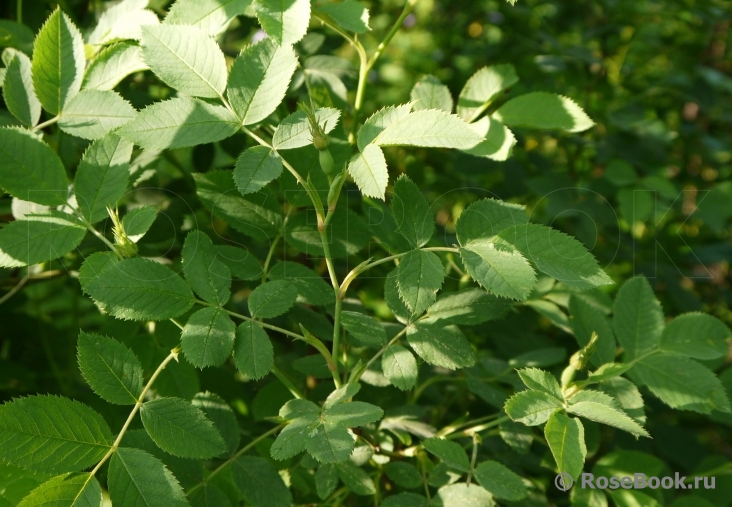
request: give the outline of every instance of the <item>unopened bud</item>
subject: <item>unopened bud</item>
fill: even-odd
[[[594,331],[588,344],[574,354],[570,359],[570,365],[574,367],[577,370],[584,370],[587,366],[591,357],[595,350],[596,343],[599,337]]]

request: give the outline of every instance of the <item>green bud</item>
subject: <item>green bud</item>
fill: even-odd
[[[598,335],[594,332],[593,332],[590,340],[587,345],[574,354],[570,359],[570,365],[579,371],[584,370],[589,362],[589,359],[594,352],[596,343],[598,339]]]
[[[345,172],[341,172],[335,176],[330,186],[328,196],[328,201],[327,203],[329,211],[335,209],[336,202],[339,194],[339,191],[345,178]]]
[[[319,151],[319,161],[322,169],[324,173],[330,177],[335,171],[335,164],[332,156],[329,150],[327,148]]]
[[[127,258],[134,257],[138,251],[138,247],[127,235],[124,226],[119,218],[118,212],[108,207],[107,210],[110,217],[113,223],[113,233],[115,240],[115,245],[117,250],[122,257]]]

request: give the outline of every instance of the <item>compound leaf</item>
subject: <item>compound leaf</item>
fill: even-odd
[[[270,270],[268,275],[271,280],[288,280],[296,286],[299,298],[305,302],[312,305],[327,305],[333,303],[335,298],[333,288],[319,275],[316,272],[300,263],[295,262],[285,261],[274,265]]]
[[[564,398],[561,389],[554,375],[546,371],[536,368],[527,368],[517,370],[517,372],[522,381],[529,389],[543,392],[553,396],[562,402]]]
[[[31,61],[25,54],[19,51],[7,50],[3,53],[10,51],[11,59],[7,62],[5,76],[2,82],[4,100],[8,109],[24,126],[31,127],[38,123],[41,112],[41,105],[34,91],[31,72]]]
[[[507,400],[504,407],[505,412],[512,420],[523,423],[528,426],[535,426],[546,422],[553,413],[562,407],[562,402],[555,397],[542,391],[530,390],[519,392]]]
[[[499,108],[492,116],[508,126],[519,126],[544,129],[559,129],[571,132],[582,132],[592,127],[594,123],[578,104],[569,98],[551,93],[543,92],[533,92],[511,99]]]
[[[47,506],[84,507],[102,505],[102,490],[96,478],[87,473],[71,473],[52,478],[35,489],[19,503],[17,507],[31,507],[43,505]]]
[[[365,425],[380,420],[384,413],[382,409],[374,405],[368,403],[356,401],[338,404],[324,410],[324,414],[323,418],[326,424],[332,424],[344,427],[356,427]]]
[[[373,142],[378,136],[382,132],[387,128],[406,116],[410,113],[412,105],[410,103],[397,106],[388,106],[378,111],[366,120],[363,126],[359,129],[357,143],[359,150],[363,151],[367,145]]]
[[[263,284],[259,286],[249,295],[248,304],[252,318],[271,318],[279,316],[286,312],[294,305],[297,298],[297,287],[288,280],[274,280]]]
[[[0,230],[0,267],[15,267],[35,264],[59,258],[76,248],[82,241],[86,233],[86,228],[81,221],[72,215],[60,211],[50,210],[44,213],[24,215],[23,219],[12,221]]]
[[[265,458],[250,456],[241,456],[232,463],[232,473],[234,481],[247,502],[254,507],[290,507],[292,503],[292,495],[277,470]]]
[[[728,340],[732,334],[726,324],[717,318],[710,315],[697,312],[683,314],[675,318],[665,326],[660,341],[660,350],[680,354],[699,359],[712,359],[724,356],[728,351]]]
[[[419,248],[426,244],[431,238],[435,229],[433,214],[428,203],[419,188],[405,174],[396,180],[394,187],[394,192],[392,197],[391,208],[398,231],[405,237],[414,248]]]
[[[463,88],[458,99],[457,113],[464,120],[471,123],[485,110],[485,106],[494,100],[499,93],[512,86],[519,80],[513,65],[509,64],[500,64],[482,68],[472,75]]]
[[[209,237],[201,231],[191,231],[186,237],[182,251],[182,263],[186,279],[193,290],[197,294],[207,302],[221,306],[230,299],[231,275],[227,266],[217,259],[217,253]]]
[[[559,474],[568,474],[575,482],[582,471],[587,451],[584,436],[584,429],[579,419],[566,416],[560,412],[555,412],[548,420],[544,430],[546,440],[554,457]]]
[[[222,365],[231,354],[234,345],[236,326],[222,308],[209,307],[199,310],[192,315],[184,327],[181,334],[181,343],[183,352],[190,363],[199,368]]]
[[[292,45],[301,40],[306,34],[310,18],[310,0],[289,0],[285,2],[278,0],[254,0],[253,6],[260,24],[266,33],[281,46]]]
[[[71,135],[91,140],[100,139],[107,133],[129,122],[135,117],[136,111],[128,102],[115,92],[110,90],[83,90],[69,100],[60,116],[58,124],[63,131]]]
[[[237,159],[233,174],[236,185],[242,195],[258,191],[272,181],[278,178],[282,172],[283,168],[282,160],[278,154],[270,148],[263,146],[256,146],[245,150]]]
[[[657,349],[660,342],[664,326],[664,316],[660,303],[656,298],[650,285],[644,277],[636,277],[627,281],[620,287],[614,303],[614,328],[617,339],[624,350],[624,357],[627,362]]]
[[[162,505],[173,507],[185,507],[189,506],[184,492],[177,480],[161,461],[144,451],[137,449],[121,447],[116,450],[111,459],[107,480],[110,497],[115,506],[128,507],[154,507]]]
[[[459,216],[456,226],[456,231],[460,245],[466,245],[474,240],[483,239],[490,239],[504,230],[516,225],[528,224],[528,217],[525,206],[488,198],[477,201],[468,206]]]
[[[526,300],[533,288],[536,278],[535,272],[523,255],[515,249],[483,239],[472,241],[460,249],[461,258],[469,275],[484,288],[498,296],[505,297],[521,301]]]
[[[128,75],[150,69],[144,61],[142,50],[138,45],[128,42],[121,42],[104,48],[90,64],[87,69],[82,85],[82,89],[111,90]]]
[[[274,354],[272,345],[270,340],[264,329],[255,322],[249,321],[245,321],[240,324],[236,330],[236,340],[234,350],[234,359],[237,369],[243,374],[253,379],[257,380],[264,377],[270,370],[274,364]]]
[[[80,332],[77,347],[77,360],[82,374],[89,385],[99,396],[110,403],[124,405],[134,405],[138,400],[143,388],[143,371],[139,359],[123,344],[111,338],[94,334]]]
[[[337,464],[338,475],[345,486],[349,488],[354,494],[364,496],[374,495],[376,491],[373,479],[361,468],[349,461]]]
[[[621,429],[630,433],[637,437],[640,436],[650,436],[645,429],[623,412],[612,406],[610,406],[603,400],[597,398],[604,393],[589,390],[580,392],[589,394],[576,401],[578,395],[570,399],[569,412],[593,421],[601,423]]]
[[[440,295],[435,303],[428,308],[427,315],[430,321],[443,321],[447,323],[465,325],[476,325],[488,321],[502,318],[509,312],[512,306],[511,302],[499,298],[478,287],[457,292],[444,292]]]
[[[476,467],[474,471],[474,475],[478,483],[496,497],[511,501],[516,501],[526,497],[528,493],[527,489],[520,476],[519,476],[503,464],[493,461],[485,461]]]
[[[190,25],[198,28],[208,35],[213,36],[222,33],[234,18],[245,13],[252,0],[177,0],[170,8],[164,22],[165,24],[184,25]]]
[[[385,345],[387,341],[386,331],[380,322],[373,318],[362,313],[347,311],[342,311],[341,316],[341,324],[348,333],[360,343],[364,345],[379,348]]]
[[[353,451],[354,447],[354,439],[345,427],[327,422],[320,425],[312,432],[306,446],[308,453],[321,463],[336,463],[344,461],[348,459]]]
[[[276,150],[294,149],[312,144],[312,138],[308,121],[305,112],[299,110],[283,119],[278,126],[271,143]],[[334,130],[340,118],[340,110],[333,108],[316,108],[314,112],[316,120],[326,134]]]
[[[382,369],[385,376],[393,385],[402,390],[410,390],[415,386],[418,375],[418,366],[415,357],[405,348],[399,345],[391,345],[384,353],[382,359]]]
[[[385,158],[383,152],[379,146],[370,144],[365,147],[363,151],[352,158],[348,165],[348,171],[361,191],[364,196],[377,198],[384,200],[386,187],[388,182],[388,170]]]
[[[465,473],[470,471],[470,464],[468,456],[462,446],[455,442],[437,437],[426,439],[423,443],[425,449],[439,458],[450,467]]]
[[[407,339],[410,345],[419,356],[430,364],[454,370],[455,369],[471,366],[475,363],[474,351],[461,330],[455,325],[441,326],[425,322],[417,322],[407,330]]]
[[[413,250],[402,257],[397,270],[397,287],[399,291],[399,295],[413,315],[420,315],[436,301],[436,293],[442,285],[444,278],[444,268],[439,258],[435,253],[423,250]]]
[[[422,476],[415,466],[405,461],[391,461],[384,466],[384,470],[389,479],[395,483],[405,488],[412,489],[416,489],[423,486],[423,481]]]
[[[483,140],[482,136],[461,119],[455,115],[439,110],[432,109],[412,112],[398,119],[382,131],[373,139],[372,143],[383,146],[410,146],[467,149],[473,148]]]

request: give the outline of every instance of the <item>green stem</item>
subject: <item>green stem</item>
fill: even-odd
[[[31,131],[35,131],[40,130],[46,127],[54,124],[58,122],[61,116],[57,116],[45,122],[39,124],[32,128]]]
[[[20,280],[13,288],[0,298],[0,306],[8,300],[20,290],[22,289],[29,279],[29,275],[28,273],[22,278]]]
[[[369,367],[390,347],[399,341],[399,340],[407,331],[409,327],[405,327],[396,335],[385,345],[363,366],[359,370],[355,371],[351,378],[350,382],[357,382]]]
[[[304,395],[276,365],[273,365],[271,368],[272,373],[280,380],[295,398],[300,399],[307,399]]]
[[[331,354],[334,359],[335,370],[334,375],[334,379],[336,384],[336,388],[338,388],[340,370],[339,367],[340,339],[340,324],[343,300],[337,296],[338,291],[336,288],[336,298],[334,314],[334,329],[332,341],[332,350]]]
[[[22,23],[23,15],[23,0],[17,0],[16,18],[18,23]]]
[[[449,381],[452,382],[458,382],[465,381],[465,379],[460,377],[452,377],[446,376],[436,375],[429,378],[420,386],[415,390],[409,403],[414,404],[427,388],[436,383]]]
[[[268,273],[269,266],[274,251],[279,241],[282,237],[282,233],[280,232],[275,237],[271,245],[263,266],[261,283],[265,283]]]

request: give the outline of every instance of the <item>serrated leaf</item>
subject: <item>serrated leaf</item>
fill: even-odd
[[[42,213],[25,215],[22,220],[16,220],[5,225],[0,231],[0,267],[15,267],[35,264],[59,258],[73,250],[80,244],[86,233],[86,228],[80,220],[70,214],[53,210]]]
[[[230,299],[231,275],[228,268],[217,259],[217,253],[209,237],[201,231],[191,231],[186,237],[182,251],[182,263],[187,282],[197,295],[209,303],[222,306]]]
[[[356,33],[364,33],[371,30],[369,26],[369,11],[361,2],[354,0],[345,0],[340,2],[326,4],[319,7],[316,12],[325,14],[346,30]]]
[[[97,25],[88,37],[87,42],[94,45],[102,45],[120,40],[129,39],[139,40],[142,36],[141,31],[142,26],[159,24],[159,20],[153,11],[147,10],[148,0],[123,0],[103,11]]]
[[[713,359],[726,355],[729,349],[728,340],[732,334],[726,324],[713,316],[701,313],[693,312],[678,316],[666,325],[661,336],[659,348],[664,351],[680,354],[699,359]]]
[[[443,85],[437,77],[430,75],[425,75],[416,82],[410,93],[410,98],[413,104],[413,111],[426,110],[441,110],[451,114],[453,108],[453,98],[447,86]]]
[[[254,507],[290,507],[292,503],[292,495],[276,469],[264,458],[251,456],[240,456],[231,464],[233,479],[246,501]]]
[[[50,506],[55,507],[94,507],[102,504],[102,491],[97,479],[88,473],[74,473],[59,476],[52,478],[35,489],[19,503],[18,507]]]
[[[423,359],[430,364],[454,370],[460,368],[471,366],[475,363],[474,351],[464,335],[456,325],[442,326],[424,322],[417,322],[407,330],[407,340],[414,351]]]
[[[554,375],[546,371],[535,368],[518,369],[517,372],[522,381],[529,389],[543,392],[555,397],[562,402],[564,399],[561,388]]]
[[[500,64],[482,68],[472,75],[463,88],[459,96],[457,110],[458,115],[466,121],[472,123],[482,111],[487,104],[493,101],[501,92],[517,83],[519,79],[512,64]]]
[[[584,437],[584,429],[579,419],[569,417],[557,411],[548,420],[544,430],[545,437],[556,462],[559,473],[567,473],[576,481],[582,471],[587,452]]]
[[[223,32],[234,18],[245,13],[252,0],[177,0],[170,8],[164,22],[165,24],[186,25],[196,26],[209,36],[217,35]]]
[[[388,126],[375,137],[372,142],[381,146],[410,146],[467,149],[474,147],[483,140],[482,136],[456,115],[433,109],[412,112],[400,118]]]
[[[141,206],[131,210],[124,215],[122,222],[125,232],[129,239],[134,242],[138,242],[150,228],[154,222],[157,216],[157,209],[151,206]]]
[[[129,173],[129,164],[133,148],[132,143],[113,134],[109,134],[95,142],[86,150],[77,169],[74,184],[74,189],[79,210],[84,217],[92,224],[108,217],[107,207],[114,207],[124,194],[127,188]]]
[[[89,65],[86,71],[82,85],[82,89],[111,90],[125,78],[131,74],[149,69],[144,60],[142,50],[138,45],[127,42],[121,42],[104,48]]]
[[[627,362],[648,353],[656,349],[660,342],[664,326],[664,316],[660,303],[656,298],[650,285],[644,277],[636,277],[625,282],[618,291],[613,308],[614,317],[613,321],[615,334],[619,343],[624,348],[624,357]]]
[[[190,363],[199,368],[222,365],[231,354],[234,345],[236,328],[230,317],[220,308],[204,308],[193,314],[184,327],[181,334],[181,343],[183,352]]]
[[[501,389],[490,384],[483,382],[476,378],[472,377],[468,377],[467,382],[467,386],[469,391],[477,396],[490,405],[498,409],[502,409],[508,397],[506,393]]]
[[[519,392],[507,400],[504,409],[507,415],[513,420],[517,422],[521,422],[528,426],[535,426],[546,422],[553,413],[562,407],[562,402],[553,396],[541,391],[528,390]]]
[[[84,42],[78,29],[67,15],[57,8],[46,21],[37,36],[34,45],[32,68],[32,76],[35,92],[44,109],[53,114],[61,113],[68,101],[79,92],[84,74],[85,62]]]
[[[143,27],[141,45],[145,61],[156,75],[169,86],[187,95],[211,98],[217,98],[222,96],[227,84],[227,69],[223,53],[216,42],[199,29],[191,26],[169,25],[152,25]]]
[[[116,264],[119,260],[113,252],[109,251],[103,252],[96,252],[88,256],[81,265],[78,278],[83,291],[88,293],[87,290],[88,286],[92,281],[100,276],[102,272]]]
[[[95,334],[80,332],[77,347],[77,358],[82,375],[92,389],[101,397],[110,403],[124,405],[134,405],[138,400],[143,388],[143,372],[139,359],[123,344],[113,339]]]
[[[307,451],[317,460],[322,463],[336,463],[344,461],[348,459],[353,451],[354,447],[354,440],[347,428],[327,422],[320,425],[312,432],[306,446]]]
[[[397,268],[394,268],[387,276],[384,283],[384,299],[389,309],[400,322],[405,323],[409,322],[412,316],[410,311],[406,306],[399,296],[397,285]]]
[[[324,414],[324,424],[331,424],[343,427],[356,427],[365,425],[380,420],[384,413],[382,409],[374,405],[368,403],[356,401],[344,403],[325,409]]]
[[[468,456],[463,448],[458,443],[437,437],[433,437],[424,441],[423,445],[426,450],[439,458],[449,466],[455,469],[466,473],[470,471],[470,464]]]
[[[509,203],[494,199],[482,199],[471,204],[460,214],[456,226],[456,234],[461,245],[466,245],[474,240],[483,239],[490,239],[504,230],[514,226],[528,223],[528,217],[525,206]]]
[[[511,447],[511,449],[522,455],[527,454],[534,439],[534,434],[530,427],[528,427],[523,424],[515,422],[509,420],[499,425],[499,432],[502,440]]]
[[[255,380],[262,378],[269,372],[274,363],[274,354],[272,345],[270,340],[264,329],[256,323],[251,321],[245,321],[240,324],[236,330],[236,340],[234,348],[234,359],[237,369],[243,374]]]
[[[485,289],[497,295],[521,301],[525,300],[529,296],[536,280],[535,272],[521,253],[511,248],[500,248],[504,245],[496,246],[493,242],[483,239],[479,239],[470,242],[460,249],[461,258],[468,274]]]
[[[365,147],[363,151],[352,158],[348,165],[348,171],[361,191],[364,196],[377,198],[384,200],[386,187],[388,182],[388,170],[383,152],[379,146],[370,144]]]
[[[569,98],[551,93],[541,92],[533,92],[511,99],[500,107],[492,116],[508,126],[519,126],[544,129],[559,129],[571,132],[582,132],[592,127],[594,123],[578,104]]]
[[[625,363],[606,363],[596,370],[596,371],[588,373],[588,378],[584,381],[576,382],[583,387],[617,377],[629,370],[634,365]]]
[[[615,377],[602,382],[596,387],[601,391],[613,397],[616,403],[623,409],[625,413],[639,424],[643,426],[646,422],[643,399],[637,387],[627,379],[619,377]]]
[[[326,235],[329,245],[331,256],[335,259],[348,257],[357,253],[366,246],[370,238],[370,230],[364,219],[357,213],[347,207],[338,207],[334,213],[331,220],[326,229]],[[322,239],[317,229],[316,219],[311,211],[302,211],[293,215],[288,219],[285,229],[285,239],[290,246],[312,257],[323,258],[324,254],[322,244]]]
[[[28,130],[17,128],[0,128],[0,187],[8,193],[22,200],[50,206],[66,205],[68,190],[68,183],[64,167],[60,159],[49,146]]]
[[[384,466],[384,470],[388,478],[395,483],[405,488],[414,489],[421,487],[423,483],[422,476],[415,466],[405,461],[391,461]]]
[[[434,218],[429,205],[418,187],[405,174],[396,180],[394,187],[394,192],[392,197],[391,208],[398,231],[405,237],[414,248],[420,248],[429,241],[434,233]]]
[[[463,150],[464,152],[477,157],[484,157],[496,161],[504,161],[508,159],[517,141],[513,133],[504,125],[495,118],[484,117],[469,125],[484,139],[475,146],[469,149]]]
[[[5,77],[2,81],[3,97],[8,110],[25,126],[30,127],[34,126],[38,123],[41,112],[41,105],[34,91],[31,72],[31,61],[27,56],[19,51],[5,50],[4,54],[10,51],[11,58],[6,67]]]
[[[32,52],[34,40],[34,32],[24,24],[7,19],[1,19],[0,24],[0,47],[8,47],[18,49],[29,55]]]
[[[214,245],[217,255],[217,259],[224,263],[229,269],[233,277],[245,280],[250,280],[262,276],[262,265],[248,250],[228,245]]]
[[[197,393],[191,402],[193,406],[202,410],[204,414],[214,425],[221,435],[226,445],[228,454],[234,453],[237,449],[241,435],[241,431],[235,414],[230,406],[220,397],[215,394],[208,392],[203,393]]]
[[[189,505],[184,492],[177,480],[161,461],[146,452],[136,449],[121,447],[116,450],[111,459],[107,480],[110,497],[115,506],[126,507],[153,507],[164,505],[172,507],[185,507]]]
[[[315,481],[317,494],[323,501],[335,491],[339,481],[338,467],[333,464],[321,464],[318,468],[315,474]]]
[[[360,390],[361,386],[357,383],[353,383],[349,382],[338,388],[329,394],[323,405],[323,409],[326,410],[333,407],[338,404],[342,403],[356,395]]]
[[[495,504],[490,493],[483,488],[475,484],[469,485],[465,483],[448,484],[440,488],[432,500],[433,507],[463,507],[468,505],[472,507],[493,507]]]
[[[283,418],[291,421],[278,435],[269,452],[273,458],[279,460],[287,459],[305,450],[310,437],[318,425],[321,412],[320,408],[313,403],[306,400],[295,399],[287,402],[279,411],[279,416]]]
[[[84,404],[65,398],[53,396],[38,395],[13,400],[2,405],[0,409],[0,458],[31,471],[54,473],[75,472],[96,464],[108,451],[112,443],[112,434],[104,419],[96,412]]]
[[[236,133],[239,128],[239,121],[226,107],[209,104],[201,100],[188,97],[179,97],[155,103],[141,110],[132,121],[126,124],[118,130],[117,134],[148,150],[157,149],[174,149],[210,143],[224,139]]]
[[[708,369],[699,363],[686,357],[666,354],[654,354],[639,360],[632,370],[653,393],[672,408],[687,410],[708,414],[715,410],[729,413],[731,411],[729,401],[724,387],[717,377]]]
[[[275,132],[272,141],[273,147],[277,150],[282,150],[293,149],[306,146],[312,143],[312,138],[308,121],[305,112],[299,110],[282,119]],[[316,120],[326,134],[334,130],[340,118],[340,110],[333,108],[316,108],[314,112]]]
[[[528,491],[521,478],[515,473],[504,465],[494,461],[485,461],[476,467],[474,471],[474,475],[478,483],[484,488],[496,497],[511,501],[517,501],[522,499],[527,496]]]
[[[202,411],[183,399],[171,398],[160,398],[144,403],[140,409],[141,418],[145,428],[152,439],[161,449],[175,456],[188,458],[203,459],[212,458],[226,451],[226,447],[220,435],[211,422],[205,416]]]
[[[436,293],[441,287],[445,277],[444,268],[440,259],[435,253],[423,250],[412,250],[401,258],[397,271],[397,285],[400,297],[404,302],[413,315],[420,315],[436,301]]]
[[[248,304],[252,318],[272,318],[281,315],[289,310],[294,304],[297,298],[297,289],[295,285],[286,280],[275,280],[263,284],[259,286],[249,295]]]
[[[408,492],[401,492],[403,493],[394,494],[386,497],[380,505],[383,507],[429,507],[430,505],[426,497]]]
[[[231,171],[221,170],[214,170],[204,173],[194,173],[193,177],[196,182],[196,193],[200,201],[213,215],[221,219],[235,229],[254,238],[259,241],[266,241],[275,236],[279,232],[282,222],[282,215],[281,208],[274,195],[265,189],[257,193],[243,196],[239,193],[235,186]]]
[[[310,18],[310,0],[290,0],[286,3],[279,0],[255,0],[252,4],[258,19],[265,32],[281,46],[295,44],[303,38],[307,31]]]
[[[608,405],[607,401],[600,398],[607,395],[596,391],[586,390],[570,399],[568,411],[574,414],[596,422],[601,423],[621,429],[630,433],[637,437],[640,436],[650,436],[645,429],[624,413],[612,406]],[[584,394],[584,396],[578,398],[579,394]]]
[[[192,507],[232,507],[230,500],[226,493],[221,489],[216,486],[207,483],[206,484],[189,495],[189,502]]]
[[[399,345],[391,345],[384,353],[382,359],[382,369],[385,376],[393,385],[402,390],[411,390],[415,386],[418,375],[418,366],[415,358],[407,349]]]
[[[357,142],[359,150],[363,151],[367,145],[373,142],[378,136],[382,132],[388,127],[392,125],[409,114],[411,110],[412,104],[405,104],[397,106],[388,106],[378,111],[366,120],[363,126],[359,129]]]
[[[186,312],[194,304],[194,297],[188,285],[176,274],[164,266],[151,260],[140,258],[131,258],[109,265],[86,284],[85,291],[103,308],[115,317],[127,320],[162,320],[176,317]]]
[[[333,288],[319,275],[314,271],[297,262],[284,261],[286,262],[280,262],[271,268],[268,275],[271,280],[286,280],[294,284],[297,288],[299,298],[305,302],[312,305],[327,305],[334,302],[335,297]]]
[[[386,332],[382,324],[372,317],[361,313],[348,311],[341,312],[341,323],[344,329],[358,342],[363,345],[379,348],[386,344],[387,340]]]
[[[58,124],[63,131],[71,135],[91,140],[100,139],[107,133],[131,121],[136,115],[135,109],[116,92],[109,90],[82,90],[67,102],[60,116]]]
[[[228,81],[227,95],[231,105],[241,120],[243,125],[250,125],[260,122],[272,114],[283,99],[298,63],[297,57],[292,47],[288,45],[279,46],[270,39],[265,39],[244,49],[234,61]]]
[[[270,148],[262,146],[257,146],[245,150],[238,158],[234,170],[234,180],[241,194],[244,195],[258,191],[272,181],[279,177],[283,169],[282,161],[278,154]]]
[[[590,362],[597,366],[610,363],[614,360],[617,347],[614,334],[609,322],[600,310],[593,306],[584,299],[576,295],[571,295],[569,302],[569,309],[572,316],[571,325],[578,343],[582,347],[586,346],[590,340],[593,332],[598,336],[595,346],[595,350],[590,357]]]
[[[349,461],[337,464],[338,471],[338,475],[345,486],[349,488],[355,495],[366,496],[374,495],[376,491],[375,485],[373,479],[362,469]]]
[[[427,315],[430,321],[443,321],[447,323],[465,325],[476,325],[488,321],[503,318],[510,310],[513,304],[509,301],[503,300],[481,289],[475,288],[456,292],[443,292],[434,304],[428,308]]]

